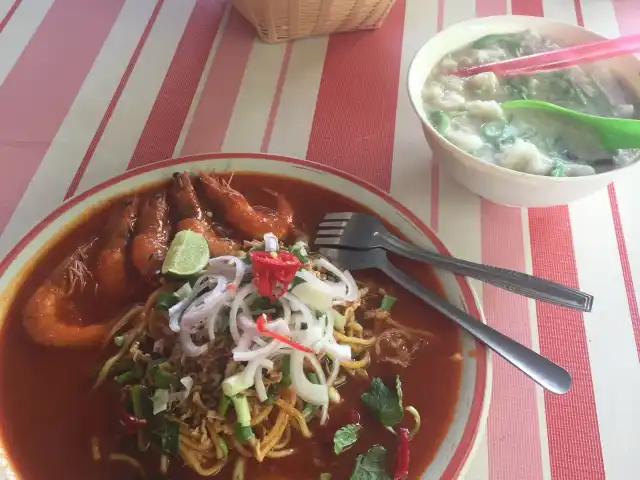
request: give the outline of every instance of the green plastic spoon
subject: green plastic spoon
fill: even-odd
[[[563,115],[590,127],[600,136],[600,141],[602,146],[607,149],[617,149],[640,148],[640,120],[603,117],[591,115],[569,109],[547,102],[535,100],[515,100],[501,103],[501,107],[506,110],[513,109],[533,109],[550,111],[559,115]]]

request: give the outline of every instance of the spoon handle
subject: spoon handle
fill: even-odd
[[[380,269],[396,282],[450,319],[524,373],[544,388],[552,392],[562,394],[568,391],[572,382],[570,374],[561,367],[542,356],[469,315],[440,297],[435,293],[427,289],[387,261],[379,265]]]

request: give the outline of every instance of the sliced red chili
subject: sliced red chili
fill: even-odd
[[[307,353],[313,353],[313,350],[299,343],[292,340],[284,335],[278,333],[271,330],[267,328],[267,322],[268,318],[266,314],[261,314],[256,321],[256,327],[258,332],[263,335],[269,336],[286,344],[300,351]]]
[[[137,433],[138,430],[147,424],[146,419],[140,419],[126,412],[121,415],[120,421],[124,429],[126,435],[131,435]]]
[[[407,428],[398,428],[398,446],[396,454],[396,465],[393,480],[403,480],[409,475],[409,462],[410,458],[409,443],[409,432]]]
[[[254,251],[249,254],[252,262],[253,274],[253,280],[260,295],[276,300],[286,292],[289,285],[302,265],[299,259],[294,255],[285,251],[276,252]]]

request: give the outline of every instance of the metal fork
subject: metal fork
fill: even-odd
[[[555,393],[566,393],[571,385],[571,376],[566,370],[542,356],[476,319],[448,302],[391,264],[387,258],[385,251],[381,249],[361,250],[328,249],[324,248],[318,251],[339,268],[353,271],[370,268],[375,268],[382,271],[395,282],[452,320],[458,325],[523,372],[544,388]]]
[[[592,310],[593,296],[572,288],[547,280],[512,270],[480,264],[444,255],[415,246],[399,239],[388,231],[379,219],[371,215],[351,212],[328,213],[319,227],[314,244],[317,247],[348,248],[362,250],[381,248],[415,260],[421,261],[458,274],[480,280],[506,290],[531,298],[587,312]]]

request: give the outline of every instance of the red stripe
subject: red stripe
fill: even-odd
[[[90,2],[83,0],[57,0],[50,9],[0,88],[0,168],[12,173],[3,177],[0,184],[1,199],[0,216],[0,231],[3,230],[34,175],[71,106],[123,5],[124,0],[97,0]]]
[[[440,171],[439,158],[432,154],[430,173],[430,215],[429,224],[432,229],[437,232],[439,228],[439,169]],[[443,29],[444,23],[444,12],[445,0],[438,0],[437,16],[436,21],[436,29],[438,33]]]
[[[11,19],[22,2],[22,0],[15,0],[15,1],[9,10],[0,24],[0,33],[2,32]]]
[[[536,302],[538,317],[538,329],[541,354],[566,368],[573,375],[573,386],[569,393],[560,396],[545,391],[545,399],[551,472],[552,478],[560,478],[564,480],[605,479],[600,438],[583,315],[581,312],[562,308],[542,302]],[[529,209],[533,274],[579,289],[577,272],[568,207],[562,206],[544,209]]]
[[[227,4],[226,2],[212,2],[208,0],[198,0],[191,15],[146,124],[129,164],[128,168],[134,168],[171,157],[173,154],[200,80],[208,57],[219,29]]]
[[[147,40],[164,2],[164,0],[158,0],[144,30],[119,83],[91,142],[65,195],[65,200],[74,195],[91,159],[92,158],[120,98],[125,88],[142,50]]]
[[[522,15],[537,16],[541,17],[544,16],[543,9],[543,5],[542,0],[512,0],[512,15]]]
[[[538,480],[543,478],[540,439],[539,416],[534,383],[515,369],[500,357],[494,356],[492,401],[490,409],[487,430],[490,479]],[[525,261],[522,216],[521,209],[497,205],[481,198],[481,217],[482,263],[499,266],[519,271],[526,271]],[[532,345],[530,318],[527,299],[487,284],[483,284],[483,302],[488,324],[528,347]]]
[[[609,184],[608,189],[609,197],[618,248],[625,286],[637,351],[640,359],[640,315],[628,253],[615,189],[614,184]]]
[[[268,152],[270,143],[282,93],[287,74],[293,48],[293,43],[289,42],[286,46],[285,52],[280,70],[273,101],[271,107],[265,132],[261,146],[261,152]]]
[[[534,383],[517,371],[502,358],[494,356],[492,398],[487,427],[489,478],[497,479],[540,480],[543,476],[539,414]],[[481,198],[480,207],[482,254],[482,263],[499,266],[519,271],[526,271],[522,214],[521,209],[501,206]],[[487,284],[483,284],[483,304],[488,324],[528,347],[532,347],[531,322],[527,299]],[[476,0],[476,16],[503,15],[507,13],[506,0]]]
[[[620,214],[616,194],[615,187],[612,183],[609,187],[609,196],[619,252],[620,259],[633,329],[638,357],[640,358],[640,315],[630,263]],[[638,21],[640,17],[640,3],[628,0],[613,0],[613,6],[619,29],[621,35],[635,34],[639,32]]]
[[[307,158],[353,174],[387,191],[390,185],[398,91],[405,7],[405,0],[399,0],[395,5],[381,28],[377,31],[332,35],[328,44],[307,154]]]
[[[249,24],[236,10],[232,8],[221,40],[212,62],[200,101],[197,107],[181,154],[185,155],[206,152],[220,152],[227,131],[249,58],[255,37],[255,32]]]

